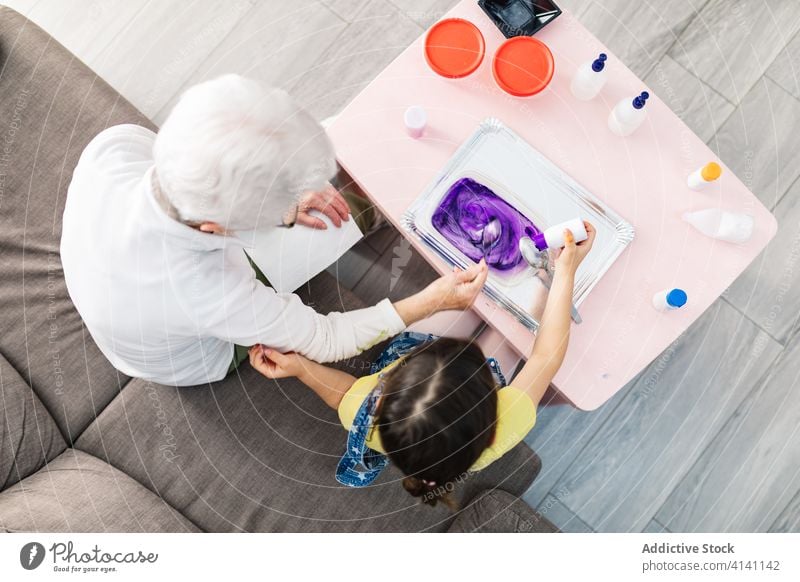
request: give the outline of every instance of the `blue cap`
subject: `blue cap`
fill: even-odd
[[[600,53],[597,59],[593,61],[592,66],[593,71],[597,72],[601,72],[604,68],[607,57],[606,53]]]
[[[635,109],[642,109],[644,106],[646,101],[650,96],[648,92],[644,90],[641,95],[634,98],[632,104]]]
[[[668,305],[674,308],[679,308],[683,306],[687,303],[687,295],[685,291],[677,288],[673,289],[667,294],[666,301]]]

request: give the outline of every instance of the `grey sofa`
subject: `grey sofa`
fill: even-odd
[[[59,257],[60,221],[71,173],[83,148],[102,128],[125,122],[153,128],[152,123],[42,30],[11,9],[0,8],[0,366],[0,531],[132,531],[136,532],[263,531],[554,531],[552,526],[518,499],[539,472],[539,459],[522,444],[486,471],[469,477],[458,489],[462,511],[423,507],[402,490],[397,472],[389,469],[374,486],[361,490],[340,487],[332,476],[345,436],[333,413],[297,381],[268,382],[247,366],[223,382],[178,390],[123,376],[105,360],[87,333],[66,292]],[[301,294],[320,311],[356,308],[363,303],[326,274],[313,280]],[[372,356],[366,353],[348,366],[358,368]]]

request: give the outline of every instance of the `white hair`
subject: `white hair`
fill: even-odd
[[[230,230],[246,230],[278,224],[285,213],[304,191],[321,189],[336,171],[333,148],[322,127],[306,112],[297,106],[286,92],[237,75],[230,74],[190,87],[181,97],[160,129],[154,145],[154,157],[159,187],[184,222],[215,222]]]

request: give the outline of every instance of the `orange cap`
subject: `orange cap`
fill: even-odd
[[[543,43],[537,39],[525,36],[518,36],[505,41],[496,52],[493,63],[494,78],[501,89],[514,96],[521,97],[533,96],[543,90],[551,81],[554,71],[554,60],[550,49]]]
[[[706,182],[710,182],[716,180],[721,176],[722,170],[718,163],[710,162],[704,166],[701,170],[701,176]]]
[[[440,21],[432,26],[426,36],[425,43],[425,57],[429,65],[437,74],[450,78],[461,78],[473,73],[479,66],[484,58],[485,50],[485,42],[482,33],[472,22],[459,18],[450,18]]]

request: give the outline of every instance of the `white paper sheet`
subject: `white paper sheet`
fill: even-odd
[[[248,250],[248,254],[265,275],[275,290],[279,292],[293,292],[333,263],[363,237],[352,216],[337,229],[328,218],[315,210],[310,213],[320,218],[329,226],[326,230],[318,230],[300,225],[290,229],[276,228],[259,232],[255,236],[255,244],[253,249]]]

